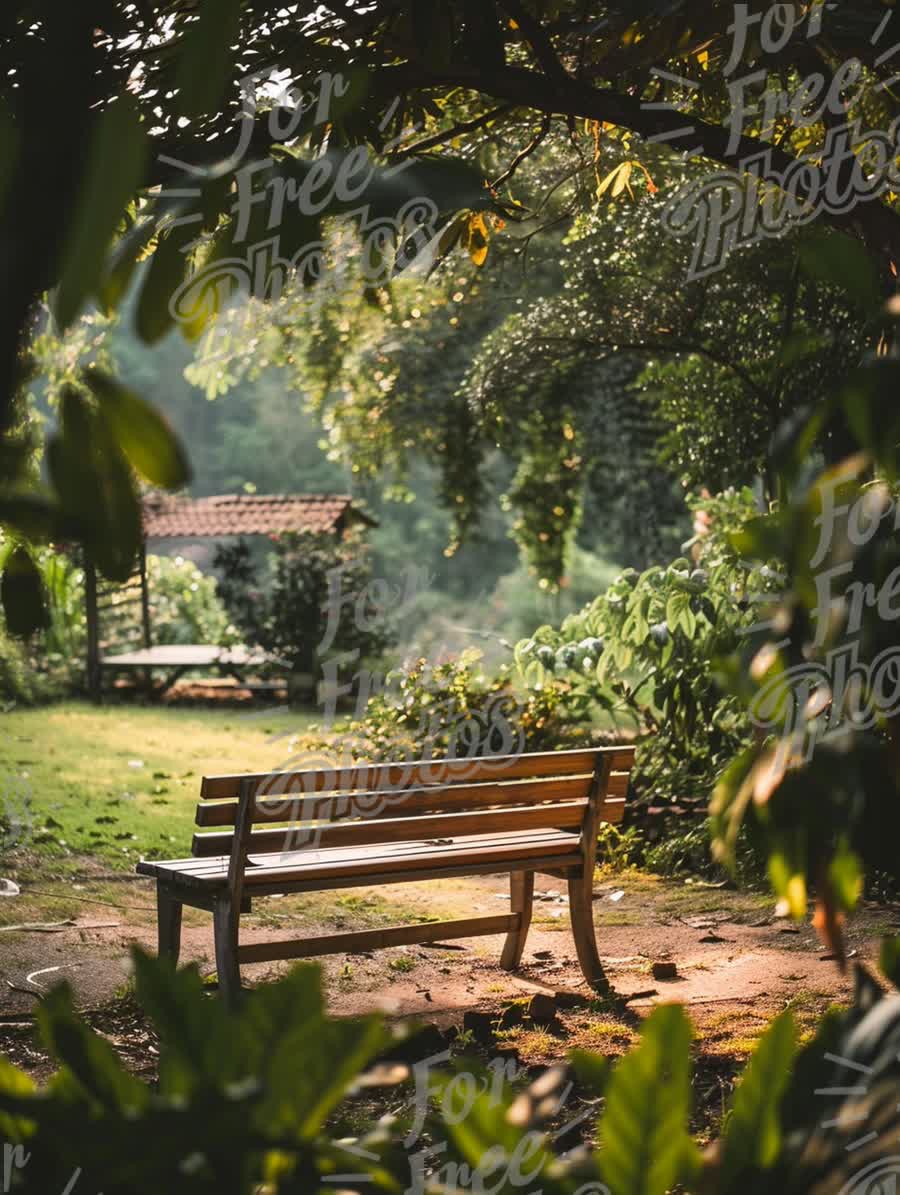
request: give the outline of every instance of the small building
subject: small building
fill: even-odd
[[[263,661],[263,656],[245,648],[227,648],[206,644],[154,645],[146,564],[147,546],[154,541],[190,541],[233,537],[272,536],[287,532],[331,533],[341,540],[356,525],[375,526],[375,522],[346,495],[220,495],[195,499],[154,493],[143,500],[143,541],[132,578],[121,587],[100,579],[89,562],[84,570],[87,620],[87,678],[90,695],[97,701],[101,695],[103,669],[136,670],[148,676],[153,668],[170,670],[169,686],[188,668],[204,667],[239,676],[239,670]],[[105,611],[122,604],[120,590],[133,590],[132,600],[140,601],[143,644],[141,649],[104,657],[100,622]]]

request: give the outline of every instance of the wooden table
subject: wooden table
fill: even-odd
[[[110,670],[142,670],[150,677],[153,668],[168,670],[169,675],[163,685],[153,690],[158,696],[165,693],[189,670],[198,668],[218,670],[220,674],[233,676],[240,684],[245,684],[242,670],[279,662],[276,658],[258,649],[251,649],[241,645],[228,648],[212,645],[179,644],[175,645],[160,645],[131,652],[106,657],[101,660],[101,667]]]

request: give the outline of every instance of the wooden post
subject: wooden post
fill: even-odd
[[[608,753],[598,753],[582,830],[582,865],[578,873],[569,877],[568,886],[571,924],[577,955],[582,972],[589,985],[600,990],[609,990],[609,983],[602,966],[597,948],[593,918],[593,878],[596,860],[599,814],[608,790],[612,759]]]
[[[101,678],[99,632],[99,620],[97,596],[97,577],[94,562],[86,556],[84,561],[87,634],[87,688],[90,699],[98,704],[101,699]]]

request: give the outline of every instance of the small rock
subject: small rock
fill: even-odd
[[[0,878],[0,896],[12,897],[20,895],[20,887],[13,881],[6,878]]]
[[[473,1010],[465,1011],[463,1022],[463,1031],[470,1031],[477,1042],[485,1044],[492,1042],[494,1036],[493,1017],[489,1014]]]
[[[671,980],[678,977],[678,972],[676,962],[662,960],[652,963],[652,975],[655,980]]]
[[[527,1014],[534,1021],[538,1023],[548,1023],[556,1019],[557,1005],[555,997],[544,993],[536,993],[530,1000],[527,1007]]]
[[[537,960],[548,960],[554,958],[554,953],[549,950],[534,951],[533,957]]]
[[[497,1027],[502,1030],[506,1030],[522,1024],[526,1006],[524,1001],[514,1001],[505,1006],[497,1019]]]

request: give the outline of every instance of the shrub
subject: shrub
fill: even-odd
[[[725,694],[717,679],[718,661],[736,650],[757,617],[753,608],[760,597],[777,589],[779,574],[775,568],[741,569],[730,546],[729,535],[754,510],[752,493],[747,490],[691,502],[703,514],[695,540],[686,546],[695,558],[681,557],[667,567],[655,566],[640,574],[626,569],[606,592],[580,612],[567,618],[559,629],[541,627],[532,638],[517,645],[515,657],[523,677],[535,685],[552,676],[568,678],[574,691],[589,698],[640,739],[634,785],[639,796],[654,803],[683,801],[705,803],[718,775],[749,739],[750,721],[738,698]]]
[[[384,691],[370,698],[363,717],[334,727],[356,758],[387,760],[422,758],[458,758],[550,750],[584,741],[590,736],[584,721],[588,708],[566,682],[552,682],[527,692],[513,686],[508,668],[490,676],[483,670],[481,652],[471,648],[459,656],[434,665],[421,658],[411,666],[395,669],[385,677]],[[329,741],[319,744],[327,750]]]
[[[227,610],[248,641],[286,662],[294,674],[317,674],[324,642],[330,654],[355,656],[360,661],[380,655],[390,642],[389,609],[380,604],[381,592],[373,582],[370,556],[360,543],[339,541],[331,533],[285,533],[275,537],[271,562],[261,571],[255,562],[246,540],[218,548],[213,564],[220,575],[218,589]],[[330,636],[329,617],[337,620],[336,634]]]
[[[7,636],[0,625],[0,702],[7,706],[16,704],[33,705],[48,696],[46,688],[41,682],[40,678],[36,675],[23,645]]]
[[[148,556],[147,570],[151,609],[152,642],[159,644],[199,643],[228,646],[239,642],[240,636],[219,594],[216,578],[203,573],[193,562],[182,557]],[[140,623],[140,609],[133,606],[129,631],[136,638]]]

